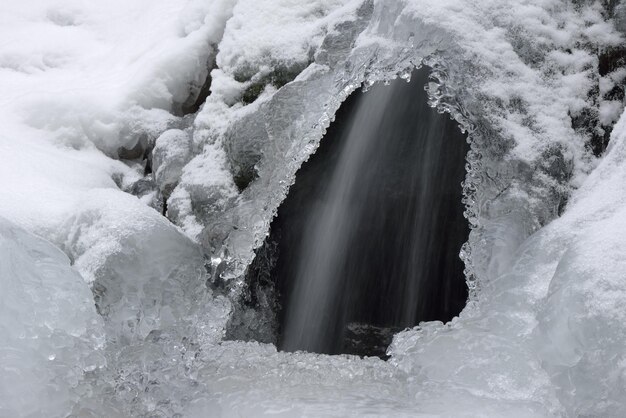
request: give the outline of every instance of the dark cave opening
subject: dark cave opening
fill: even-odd
[[[468,145],[456,122],[428,106],[424,86],[428,81],[429,69],[423,68],[414,72],[410,84],[399,79],[388,85],[374,85],[369,92],[356,91],[342,104],[317,151],[298,171],[296,179],[272,224],[269,237],[257,255],[264,254],[265,264],[254,263],[248,274],[253,296],[263,287],[273,287],[276,342],[279,349],[286,351],[300,350],[330,354],[342,353],[383,357],[394,333],[423,321],[438,320],[446,322],[458,315],[465,305],[468,293],[459,252],[469,233],[468,224],[463,215],[462,189]]]

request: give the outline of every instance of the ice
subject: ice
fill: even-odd
[[[180,407],[186,393],[199,384],[189,373],[199,352],[222,340],[231,307],[229,301],[223,297],[212,293],[206,286],[205,260],[200,247],[164,217],[135,197],[128,195],[120,196],[116,190],[91,190],[62,228],[69,235],[62,248],[74,259],[74,265],[90,284],[93,293],[92,302],[103,320],[107,344],[103,354],[108,365],[91,376],[87,385],[91,390],[75,410],[89,411],[97,416],[131,416],[166,411],[166,415],[175,413]],[[170,399],[165,407],[161,403],[166,399]]]
[[[167,130],[157,138],[155,145],[152,151],[152,169],[155,174],[155,179],[164,200],[168,198],[174,188],[178,183],[180,179],[184,165],[188,163],[192,155],[192,142],[190,136],[182,130],[176,129]]]
[[[179,327],[186,321],[190,321],[191,309],[199,309],[202,298],[207,296],[205,281],[204,259],[200,248],[164,218],[129,194],[123,200],[115,191],[95,190],[85,194],[85,199],[76,212],[62,228],[70,232],[63,248],[73,259],[75,265],[92,287],[99,312],[106,320],[109,337],[115,340],[123,339],[132,341],[136,338],[145,338],[151,331]]]
[[[418,370],[429,378],[449,382],[458,379],[473,386],[493,389],[495,384],[509,392],[498,394],[502,399],[512,395],[538,399],[541,391],[553,405],[561,404],[563,409],[560,413],[570,416],[622,416],[625,410],[623,377],[624,373],[623,346],[626,338],[623,311],[620,306],[625,296],[621,249],[623,245],[624,217],[624,117],[615,127],[611,148],[599,166],[573,195],[571,203],[563,215],[529,238],[517,251],[510,269],[491,285],[483,288],[474,313],[469,310],[451,325],[432,324],[398,335],[391,349],[395,362],[405,370]],[[449,370],[449,363],[442,368],[431,356],[441,356],[445,349],[448,361],[455,355],[464,363],[470,358],[477,367],[473,377],[440,375]],[[489,359],[476,363],[476,351],[470,342],[477,337],[476,344],[490,353],[496,345],[498,356],[507,362],[486,373],[486,367],[497,364],[498,359]],[[497,375],[503,376],[500,382],[487,380],[478,385],[473,382],[477,378],[493,379]],[[472,369],[470,365],[459,365],[457,370]],[[520,392],[511,392],[512,383]],[[478,324],[481,332],[471,331]],[[529,360],[519,361],[529,356]]]
[[[546,367],[572,415],[619,416],[626,413],[626,406],[622,400],[626,390],[623,380],[625,369],[623,345],[626,341],[622,304],[626,290],[623,274],[624,260],[620,250],[623,246],[624,216],[624,165],[626,132],[624,128],[626,120],[623,114],[616,126],[609,151],[599,166],[575,195],[571,206],[564,216],[549,226],[545,233],[551,237],[550,244],[560,247],[547,298],[543,304],[536,333],[536,340]]]
[[[435,69],[435,80],[429,87],[433,105],[450,112],[470,134],[472,146],[466,192],[468,214],[474,230],[464,254],[474,298],[460,318],[451,325],[431,324],[398,336],[391,350],[392,363],[412,377],[406,388],[414,397],[416,408],[433,414],[474,415],[548,416],[579,413],[575,402],[556,386],[554,373],[545,363],[534,337],[543,326],[544,305],[559,254],[558,245],[540,234],[527,238],[564,212],[572,190],[579,188],[598,163],[587,149],[593,136],[581,126],[609,124],[606,102],[589,100],[597,85],[596,51],[583,45],[618,46],[622,36],[607,23],[597,2],[573,7],[557,1],[542,3],[488,2],[479,8],[463,2],[449,1],[437,3],[406,2],[389,8],[381,2],[364,2],[351,17],[338,19],[313,55],[313,63],[291,82],[276,91],[266,87],[250,105],[244,95],[248,84],[236,89],[227,74],[234,71],[217,59],[219,76],[214,78],[214,95],[196,118],[194,141],[224,147],[232,174],[242,193],[219,218],[201,217],[199,223],[208,225],[199,238],[217,260],[213,275],[229,281],[234,295],[244,285],[242,274],[265,235],[272,215],[300,162],[312,151],[342,98],[360,84],[400,75],[423,58]],[[246,28],[246,21],[235,31],[227,25],[223,55]],[[609,393],[608,386],[600,387],[589,399],[598,399]],[[589,389],[603,379],[586,381]],[[210,113],[219,114],[220,121],[213,122]]]
[[[76,404],[84,390],[84,375],[105,365],[103,350],[105,342],[102,319],[96,312],[91,292],[81,276],[70,264],[67,256],[49,242],[38,238],[0,216],[0,282],[2,290],[0,294],[0,416],[62,416]]]
[[[9,219],[0,221],[0,328],[0,415],[93,416],[256,416],[626,416],[623,299],[624,165],[626,126],[622,98],[613,96],[624,82],[624,68],[603,64],[603,53],[621,50],[624,25],[624,4],[603,6],[603,2],[547,0],[466,2],[460,0],[387,2],[383,1],[112,1],[36,0],[0,5],[0,125],[0,216]],[[469,134],[468,176],[463,188],[472,233],[463,253],[473,297],[462,315],[450,324],[428,323],[395,336],[390,361],[277,352],[272,345],[222,341],[225,325],[246,286],[245,273],[300,165],[314,151],[343,99],[360,86],[409,74],[420,63],[434,68],[428,89],[432,105],[451,114]],[[147,173],[145,156],[152,154],[154,173]],[[147,183],[141,200],[129,194]],[[167,218],[147,204],[158,207],[165,201]]]
[[[230,307],[228,300],[213,295],[206,287],[204,259],[201,249],[163,216],[126,191],[140,190],[136,183],[143,180],[145,151],[167,130],[185,128],[184,112],[197,99],[207,78],[209,64],[232,9],[232,2],[161,2],[89,4],[72,0],[1,5],[3,45],[0,49],[1,120],[0,149],[3,186],[0,192],[0,215],[48,240],[69,255],[73,268],[58,249],[41,250],[51,261],[40,262],[37,254],[21,256],[19,243],[12,236],[6,237],[3,223],[2,277],[32,288],[2,288],[2,327],[25,328],[26,341],[13,336],[2,338],[3,351],[0,404],[1,416],[65,416],[69,415],[128,416],[132,412],[154,409],[149,398],[131,404],[125,393],[146,393],[146,370],[141,363],[167,374],[168,354],[181,349],[183,336],[188,345],[210,344],[221,338]],[[165,192],[183,166],[168,158],[158,176]],[[92,342],[88,331],[70,327],[71,320],[98,320],[98,341]],[[42,275],[37,271],[43,263],[61,271],[41,285],[31,282]],[[184,381],[185,364],[174,359],[177,374]],[[42,300],[35,305],[22,297],[25,291]],[[166,140],[166,149],[182,157]],[[4,301],[16,301],[19,312]],[[165,392],[180,393],[171,387]]]
[[[306,416],[382,416],[404,417],[415,416],[411,411],[411,400],[403,390],[405,376],[397,374],[393,367],[377,358],[362,359],[355,356],[329,356],[305,353],[278,353],[273,346],[255,343],[225,342],[210,352],[198,374],[207,384],[207,393],[191,402],[184,415],[192,417],[213,416],[233,417],[242,416],[278,416],[283,417]]]

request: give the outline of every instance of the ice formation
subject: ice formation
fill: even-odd
[[[84,374],[104,365],[103,347],[104,343],[103,322],[96,312],[90,290],[80,274],[71,268],[67,256],[50,243],[27,232],[0,217],[0,235],[2,291],[0,295],[0,325],[2,332],[0,347],[0,388],[1,392],[0,415],[5,416],[41,416],[45,415],[62,416],[70,410],[80,393]]]
[[[626,118],[623,114],[625,3],[596,0],[443,0],[438,2],[369,0],[147,0],[88,3],[77,0],[34,0],[0,5],[0,125],[0,177],[0,415],[5,416],[468,416],[563,416],[618,417],[626,415],[626,332],[623,303],[626,297],[623,254]],[[434,69],[428,87],[431,105],[448,112],[470,135],[465,201],[472,232],[462,254],[472,298],[460,317],[447,324],[427,323],[397,335],[389,351],[391,360],[278,352],[269,344],[223,340],[230,316],[246,289],[245,273],[298,169],[315,149],[342,101],[356,88],[400,76],[425,63]]]

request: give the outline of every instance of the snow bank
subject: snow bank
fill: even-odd
[[[4,92],[0,102],[2,129],[0,147],[5,160],[1,172],[9,188],[3,188],[1,213],[34,231],[53,230],[71,214],[73,206],[81,199],[81,190],[129,186],[144,174],[136,167],[131,168],[107,157],[138,158],[164,130],[183,124],[177,115],[187,102],[195,101],[208,74],[208,65],[232,8],[232,2],[217,1],[207,4],[200,2],[143,1],[130,3],[119,1],[89,4],[81,1],[31,1],[26,4],[7,3],[0,6],[2,22],[0,33],[4,43],[0,51],[0,89]]]
[[[0,225],[2,257],[0,269],[3,282],[0,309],[2,332],[0,415],[17,416],[29,415],[65,416],[73,412],[81,416],[94,405],[95,415],[128,416],[128,407],[115,392],[116,384],[125,371],[140,379],[135,354],[149,337],[165,332],[150,352],[160,359],[185,336],[190,344],[209,344],[221,338],[229,309],[227,300],[213,297],[205,285],[204,259],[200,248],[155,210],[130,194],[144,178],[145,153],[162,133],[172,128],[185,128],[185,113],[199,97],[234,2],[153,1],[92,3],[68,0],[0,4],[0,34],[4,42],[0,48],[0,125],[1,178],[0,215],[51,242],[42,243],[16,226]],[[167,184],[167,176],[158,179]]]

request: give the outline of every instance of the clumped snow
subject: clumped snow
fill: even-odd
[[[623,112],[624,67],[602,65],[605,54],[622,49],[625,5],[593,1],[535,0],[518,1],[322,0],[309,1],[181,0],[84,2],[76,0],[36,0],[0,5],[0,156],[0,284],[0,416],[97,416],[487,416],[626,416],[626,345],[624,268],[626,117]],[[299,353],[278,353],[272,345],[223,341],[226,324],[246,285],[244,274],[299,166],[314,151],[343,99],[361,85],[410,75],[412,67],[425,63],[434,69],[428,89],[432,105],[450,113],[470,135],[465,201],[472,234],[462,253],[473,297],[464,312],[450,324],[426,323],[398,334],[389,350],[390,361]],[[612,129],[608,148],[599,158],[593,152]]]

